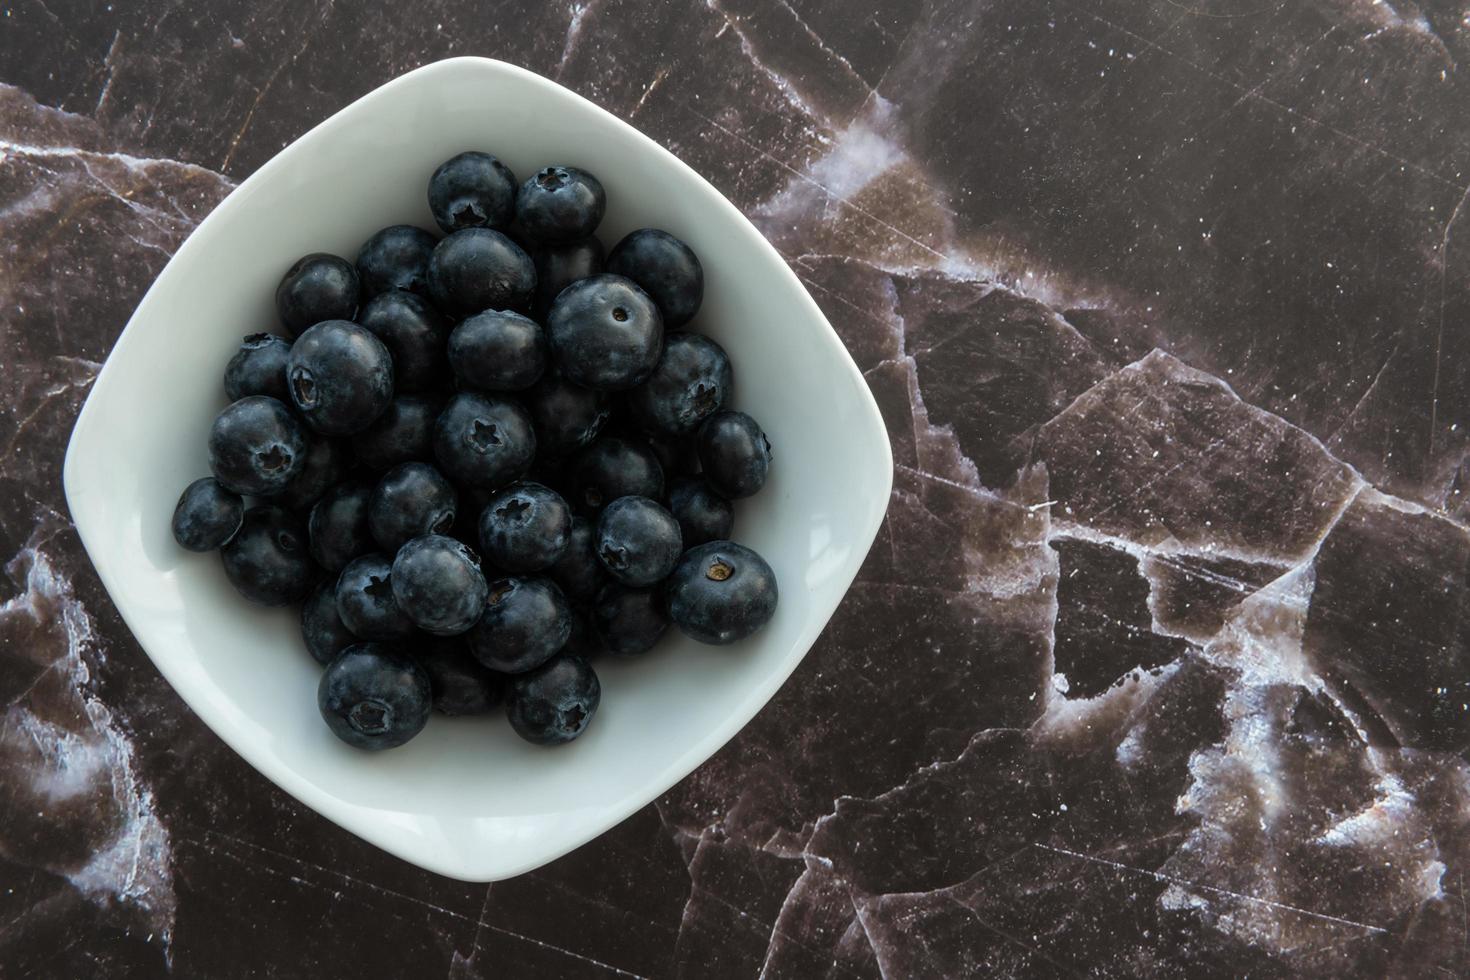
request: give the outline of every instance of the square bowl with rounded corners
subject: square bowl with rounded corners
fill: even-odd
[[[226,743],[281,788],[346,829],[413,864],[464,880],[497,880],[536,868],[600,834],[662,794],[731,739],[774,694],[813,644],[854,578],[884,516],[891,485],[891,451],[875,401],[839,338],[782,258],[729,201],[667,150],[587,100],[526,70],[487,59],[459,58],[425,66],[380,87],[323,122],[274,157],[226,198],[182,245],[144,297],[103,367],[75,426],[64,464],[66,497],[85,548],[125,621],[168,682]],[[596,718],[579,741],[549,750],[520,741],[502,718],[435,719],[405,747],[374,755],[348,748],[329,733],[315,707],[319,668],[303,649],[295,610],[268,610],[243,601],[226,582],[218,556],[186,554],[170,538],[170,512],[183,486],[208,472],[205,448],[210,420],[224,404],[221,371],[244,334],[277,328],[272,293],[285,268],[299,255],[321,250],[351,257],[371,232],[397,222],[434,228],[425,200],[428,175],[446,158],[472,147],[496,153],[523,177],[549,163],[582,166],[600,176],[609,205],[598,235],[608,247],[634,227],[659,226],[687,240],[701,257],[707,279],[704,307],[691,327],[719,340],[735,364],[735,406],[755,415],[771,436],[775,461],[765,490],[738,505],[735,538],[764,554],[778,574],[782,602],[767,628],[731,648],[706,647],[671,633],[641,660],[597,662],[604,694]]]

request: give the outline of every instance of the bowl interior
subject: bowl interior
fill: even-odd
[[[696,174],[634,130],[554,83],[495,61],[459,59],[422,68],[368,95],[291,145],[233,193],[181,248],[139,307],[100,376],[78,423],[67,458],[66,493],[85,544],[126,621],[169,681],[211,727],[269,778],[342,825],[408,860],[460,878],[498,878],[536,866],[595,835],[661,793],[729,739],[787,678],[825,624],[866,554],[886,505],[892,464],[873,398],[828,324],[781,259],[737,211]],[[220,373],[243,334],[277,329],[271,295],[284,269],[303,252],[328,251],[350,257],[378,227],[401,222],[434,228],[425,199],[427,177],[439,162],[470,147],[494,152],[524,178],[548,162],[581,166],[599,175],[610,205],[598,235],[608,247],[636,226],[660,226],[689,241],[705,263],[707,287],[704,309],[691,327],[720,341],[735,363],[736,406],[753,414],[771,435],[775,462],[765,491],[738,505],[735,538],[764,554],[778,573],[782,598],[773,622],[755,638],[729,648],[704,647],[674,634],[639,661],[599,660],[602,706],[583,739],[549,751],[515,738],[504,718],[433,719],[423,734],[401,749],[377,755],[355,751],[334,740],[317,715],[314,696],[320,670],[303,651],[295,612],[256,608],[235,595],[215,556],[186,554],[171,541],[168,518],[181,488],[207,471],[205,441],[211,418],[224,404]]]

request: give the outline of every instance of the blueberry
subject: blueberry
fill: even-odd
[[[341,257],[324,253],[313,253],[300,258],[289,268],[277,288],[275,296],[277,312],[282,323],[292,335],[296,336],[317,323],[330,320],[349,320],[355,315],[358,305],[360,285],[356,270],[352,264]]]
[[[597,594],[592,623],[605,650],[619,656],[631,656],[646,652],[660,640],[670,623],[663,607],[659,590],[646,588],[631,588],[615,583],[606,586]]]
[[[680,526],[684,547],[688,548],[711,541],[728,539],[733,529],[734,517],[733,508],[729,501],[714,493],[702,479],[695,477],[679,477],[673,481],[669,493],[669,507]]]
[[[191,552],[206,552],[220,548],[232,538],[242,524],[244,511],[243,501],[239,495],[226,489],[214,478],[200,478],[186,487],[178,501],[172,517],[172,532],[177,543]]]
[[[575,517],[572,522],[566,549],[559,560],[546,572],[561,588],[566,596],[574,602],[584,603],[589,602],[596,596],[599,589],[610,580],[606,570],[597,556],[595,526],[592,521],[582,517]]]
[[[480,549],[478,530],[480,516],[498,491],[493,491],[465,484],[458,486],[460,497],[457,511],[460,516],[457,520],[453,533],[475,549]]]
[[[592,235],[602,219],[607,204],[603,186],[592,174],[574,167],[549,166],[539,171],[520,186],[516,201],[516,222],[528,237],[539,243],[571,242]]]
[[[358,319],[359,324],[381,340],[392,357],[394,387],[399,392],[414,392],[434,388],[442,384],[447,366],[444,349],[450,327],[428,301],[413,293],[395,290],[377,295],[364,306]]]
[[[651,498],[637,496],[626,496],[615,500],[604,508],[598,520],[596,532],[598,558],[613,577],[625,585],[636,587],[650,586],[668,576],[678,561],[682,550],[680,526],[672,514]]]
[[[494,490],[520,479],[529,470],[536,453],[536,441],[527,412],[517,402],[495,397],[463,392],[453,397],[436,421],[434,433],[434,454],[442,469],[454,479],[487,490]]]
[[[319,583],[302,606],[300,619],[303,639],[308,651],[317,662],[323,665],[328,664],[345,648],[360,641],[343,623],[338,612],[336,600],[336,583],[330,580]]]
[[[271,606],[289,605],[304,598],[314,583],[317,573],[308,552],[307,536],[297,517],[280,508],[272,506],[257,506],[246,510],[239,529],[220,551],[227,578],[244,597],[254,602]]]
[[[478,525],[481,548],[487,561],[506,572],[518,574],[543,570],[559,560],[568,547],[572,523],[570,510],[560,495],[538,483],[520,482],[497,493],[482,511]]]
[[[376,751],[401,746],[419,733],[427,722],[431,710],[432,692],[428,675],[416,662],[401,653],[377,643],[361,643],[347,648],[326,668],[319,682],[318,705],[323,718],[333,733],[343,741],[357,748]]]
[[[353,559],[373,551],[374,545],[368,523],[368,506],[374,484],[359,480],[351,480],[339,484],[328,490],[312,508],[308,521],[310,553],[314,560],[329,572],[338,573]]]
[[[697,475],[700,471],[694,437],[682,438],[649,434],[645,432],[637,432],[627,436],[646,444],[659,464],[666,477]]]
[[[285,405],[272,397],[254,395],[240,399],[225,408],[214,420],[208,442],[209,462],[214,476],[225,488],[242,495],[267,496],[282,492],[304,466],[307,447],[307,431]]]
[[[592,667],[579,657],[564,655],[553,659],[536,670],[511,679],[507,715],[515,732],[529,742],[546,745],[565,743],[578,737],[586,729],[598,707],[601,691],[597,676]]]
[[[761,428],[750,416],[741,412],[723,411],[713,415],[702,424],[698,433],[698,453],[704,478],[715,492],[729,499],[747,498],[759,491],[765,484],[771,459],[771,445]]]
[[[554,300],[561,291],[573,282],[603,272],[604,252],[601,243],[594,237],[587,237],[573,242],[535,246],[531,253],[537,276],[537,283],[533,299],[533,310],[537,321],[544,322]]]
[[[359,463],[373,470],[382,471],[412,460],[433,460],[433,427],[443,404],[442,398],[433,394],[406,394],[396,396],[380,416],[371,425],[351,437],[351,447]]]
[[[626,277],[637,283],[659,306],[668,327],[678,327],[690,321],[701,307],[704,285],[702,266],[692,249],[681,240],[660,229],[644,228],[630,233],[614,246],[607,260],[607,271]]]
[[[447,160],[435,170],[428,183],[428,200],[435,222],[447,233],[471,227],[503,228],[509,225],[515,213],[517,181],[509,167],[492,155],[476,151],[467,151]]]
[[[445,639],[425,645],[416,658],[428,676],[431,684],[433,709],[443,714],[453,716],[487,713],[504,699],[507,679],[504,675],[486,668],[472,657],[462,641]]]
[[[537,667],[563,648],[571,632],[571,609],[559,588],[547,578],[502,578],[489,583],[488,597],[481,617],[466,635],[470,651],[484,666],[506,673],[520,673]]]
[[[487,587],[477,556],[464,544],[452,538],[437,534],[428,534],[411,540],[402,546],[393,560],[391,578],[396,603],[419,628],[438,636],[458,635],[468,630],[479,618],[486,603]]]
[[[538,450],[546,458],[552,460],[562,459],[582,449],[595,439],[609,418],[608,396],[604,393],[569,382],[557,369],[551,368],[523,397],[536,434]]]
[[[489,310],[466,318],[454,328],[448,342],[448,359],[456,378],[462,387],[487,391],[517,391],[530,387],[542,376],[547,360],[547,345],[541,326],[523,315],[510,311]]]
[[[372,553],[355,559],[343,569],[337,581],[335,593],[338,611],[343,623],[357,636],[370,640],[406,639],[416,634],[415,624],[399,606],[394,595],[391,560],[383,554]]]
[[[368,520],[373,538],[384,552],[391,555],[411,539],[426,534],[445,534],[453,527],[457,511],[458,495],[452,484],[432,465],[417,461],[401,464],[387,472],[377,484],[369,501]]]
[[[496,229],[506,236],[510,241],[529,255],[535,246],[531,239],[527,235],[517,219],[513,219],[507,227]]]
[[[569,467],[566,461],[558,460],[550,460],[539,457],[526,476],[528,482],[540,483],[554,491],[572,506],[567,494]]]
[[[563,649],[562,654],[575,656],[591,661],[607,651],[593,624],[591,610],[574,606],[572,616],[572,629],[567,643]]]
[[[650,432],[668,436],[684,436],[694,432],[705,419],[722,409],[732,393],[733,377],[730,362],[725,352],[717,343],[703,336],[687,333],[674,333],[667,337],[664,350],[653,372],[643,384],[628,393],[627,404],[632,417]]]
[[[662,497],[664,485],[663,474],[654,455],[646,445],[620,437],[608,436],[597,441],[579,455],[574,464],[571,476],[574,504],[587,513],[594,514],[611,501],[624,496],[641,496],[656,499]]]
[[[333,486],[338,483],[348,464],[347,454],[343,446],[336,441],[324,436],[311,434],[301,470],[287,485],[283,492],[273,498],[273,502],[292,510],[300,511],[309,509]]]
[[[625,278],[603,274],[580,280],[563,290],[553,304],[546,324],[550,347],[567,379],[588,388],[611,391],[633,388],[650,376],[662,351],[663,325],[657,307],[641,289]]]
[[[369,330],[345,320],[328,320],[311,327],[301,334],[292,348],[287,367],[288,385],[293,403],[311,427],[325,435],[344,436],[364,429],[384,411],[393,395],[394,375],[392,358],[386,346]]]
[[[456,318],[492,309],[527,309],[535,284],[535,270],[530,258],[522,249],[501,233],[487,228],[468,228],[449,235],[436,246],[429,265],[429,292],[439,309]]]
[[[405,290],[422,293],[427,289],[427,267],[429,258],[437,242],[436,236],[420,228],[410,225],[394,225],[379,230],[363,244],[357,255],[356,267],[364,294],[369,297],[392,290]]]
[[[778,598],[777,580],[769,564],[753,550],[729,541],[716,541],[700,545],[685,552],[665,586],[665,594],[670,618],[684,633],[701,642],[720,645],[733,643],[754,633],[770,620],[776,609]]]
[[[240,347],[227,364],[224,376],[224,386],[227,397],[233,401],[252,395],[265,395],[286,403],[290,401],[286,380],[286,365],[291,346],[291,341],[277,335],[266,333],[257,333],[245,336]]]

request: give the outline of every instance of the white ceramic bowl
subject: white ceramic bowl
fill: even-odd
[[[284,790],[348,830],[412,863],[461,880],[495,880],[530,870],[587,841],[653,800],[724,745],[770,698],[808,651],[854,578],[883,518],[891,486],[891,451],[872,395],[833,329],[775,250],[713,186],[653,141],[586,100],[528,71],[490,60],[463,58],[431,64],[386,84],[309,131],[238,187],[185,242],[143,299],[99,375],[75,427],[65,462],[65,492],[82,541],[123,617],[157,667],[194,711],[241,756]],[[273,291],[286,266],[298,255],[323,250],[350,257],[376,228],[402,222],[433,228],[425,197],[426,180],[439,161],[470,148],[493,151],[523,177],[551,162],[587,167],[604,182],[610,207],[598,235],[609,247],[636,226],[660,226],[687,240],[701,257],[708,277],[704,306],[693,326],[717,339],[733,357],[736,406],[758,417],[774,444],[774,464],[765,490],[737,507],[736,538],[763,553],[778,574],[782,600],[773,621],[752,639],[728,648],[704,647],[671,632],[654,652],[635,662],[598,661],[602,705],[583,738],[550,750],[518,740],[503,718],[434,719],[405,747],[376,755],[353,750],[330,735],[315,707],[319,668],[303,650],[295,610],[268,610],[246,603],[227,583],[217,556],[187,554],[173,543],[168,525],[178,493],[208,471],[205,450],[209,422],[225,403],[220,378],[243,334],[274,328]]]

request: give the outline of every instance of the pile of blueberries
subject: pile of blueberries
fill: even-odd
[[[696,641],[728,645],[768,623],[778,602],[776,576],[759,554],[732,541],[732,500],[755,494],[766,481],[772,447],[753,418],[727,406],[733,387],[731,362],[717,342],[685,329],[702,305],[703,269],[689,246],[661,229],[634,230],[606,254],[594,234],[605,212],[605,192],[594,175],[573,167],[548,166],[520,185],[506,164],[486,152],[465,152],[440,165],[428,182],[429,207],[445,238],[406,224],[384,228],[363,244],[355,263],[327,253],[308,254],[289,267],[274,296],[284,335],[264,333],[247,336],[223,374],[230,405],[215,418],[207,446],[212,475],[186,487],[173,514],[173,536],[191,552],[220,551],[227,577],[245,598],[270,606],[300,603],[304,644],[325,669],[318,688],[318,707],[331,730],[347,743],[372,750],[400,746],[424,728],[432,708],[449,715],[486,712],[503,702],[513,730],[536,744],[567,742],[584,732],[600,702],[600,683],[589,661],[600,655],[635,656],[655,646],[671,622]]]

